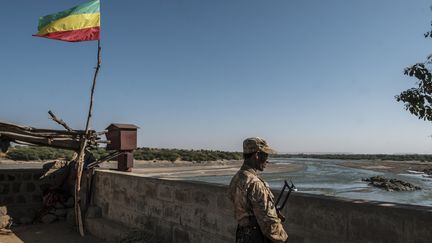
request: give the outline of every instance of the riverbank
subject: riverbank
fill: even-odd
[[[237,160],[228,160],[210,161],[196,162],[186,161],[182,161],[178,160],[173,162],[165,160],[134,160],[134,168],[143,168],[166,167],[176,167],[199,166],[204,166],[225,165],[229,165],[241,163],[243,161]],[[0,158],[0,169],[4,169],[35,168],[42,168],[44,164],[49,163],[55,160],[41,161],[18,161]],[[117,168],[117,161],[109,161],[101,164],[100,165],[101,168]]]
[[[134,160],[133,173],[145,174],[149,176],[166,177],[175,177],[208,176],[233,175],[241,166],[243,160],[230,160],[208,161],[199,162],[183,161],[149,160]],[[371,160],[351,160],[342,162],[339,165],[350,168],[370,170],[381,172],[389,172],[397,174],[404,173],[422,172],[432,168],[432,162],[410,161]],[[43,164],[53,161],[16,161],[5,159],[0,159],[0,169],[38,168],[42,168]],[[275,173],[296,172],[304,169],[304,165],[293,163],[269,163],[263,173]],[[116,161],[111,161],[100,164],[100,169],[114,169],[118,166]]]
[[[240,168],[243,162],[238,160],[224,161],[212,161],[196,163],[185,161],[168,162],[166,161],[138,161],[134,161],[134,168],[132,169],[132,173],[148,176],[148,177],[167,178],[192,177],[197,176],[225,176],[234,175]],[[264,173],[283,173],[300,171],[304,169],[304,165],[286,163],[286,164],[269,163],[266,167]],[[111,169],[117,166],[116,161],[102,164],[100,169]]]
[[[134,160],[134,166],[132,169],[132,173],[143,175],[150,177],[167,178],[189,177],[200,176],[217,176],[234,175],[242,165],[243,161],[239,160],[231,160],[209,161],[202,162],[178,161],[173,162],[169,161],[156,161]],[[303,165],[287,163],[283,164],[269,163],[265,169],[264,173],[282,173],[300,171],[304,169]],[[38,168],[42,168],[43,164],[48,162],[33,162],[23,161],[1,160],[0,163],[0,169]],[[117,161],[110,161],[100,164],[99,168],[104,170],[117,168]]]

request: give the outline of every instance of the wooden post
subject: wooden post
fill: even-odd
[[[85,150],[88,142],[88,136],[92,113],[93,104],[95,87],[98,74],[101,62],[100,54],[101,50],[100,43],[100,39],[98,41],[97,64],[94,75],[90,98],[90,102],[86,124],[85,132],[85,136],[81,138],[81,144],[79,153],[76,165],[77,171],[75,187],[75,210],[76,222],[81,236],[84,236],[84,231],[81,212],[80,204],[81,200],[80,196],[81,182],[85,154]]]

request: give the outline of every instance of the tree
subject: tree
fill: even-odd
[[[432,62],[432,55],[429,55],[424,63],[418,63],[406,68],[404,71],[404,74],[416,78],[416,87],[404,91],[395,97],[398,102],[404,102],[405,108],[407,110],[412,114],[416,116],[420,119],[432,121],[432,75],[430,69]],[[432,38],[432,30],[424,34],[424,38]]]

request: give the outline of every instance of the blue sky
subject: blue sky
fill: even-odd
[[[208,149],[240,151],[243,138],[254,136],[262,136],[280,152],[408,153],[432,153],[432,127],[430,123],[418,119],[404,110],[402,104],[395,101],[394,96],[406,89],[414,86],[414,80],[403,75],[403,68],[423,60],[432,52],[432,40],[423,38],[423,33],[429,30],[432,14],[430,1],[384,0],[345,1],[341,0],[270,0],[173,0],[117,1],[101,0],[101,26],[102,64],[96,89],[93,126],[97,130],[102,130],[111,123],[132,123],[139,126],[139,145],[149,147]],[[32,37],[37,30],[37,17],[67,9],[84,1],[78,0],[44,0],[28,1],[5,1],[1,3],[0,20],[3,24],[0,42],[0,120],[45,128],[61,128],[48,118],[47,110],[52,110],[72,127],[84,129],[87,113],[91,83],[96,59],[97,42],[70,43]]]

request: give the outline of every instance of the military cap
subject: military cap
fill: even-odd
[[[258,137],[250,137],[252,138],[248,138],[243,141],[243,153],[246,154],[254,153],[260,151],[269,154],[276,154],[276,151],[269,147],[268,143],[263,139]]]

